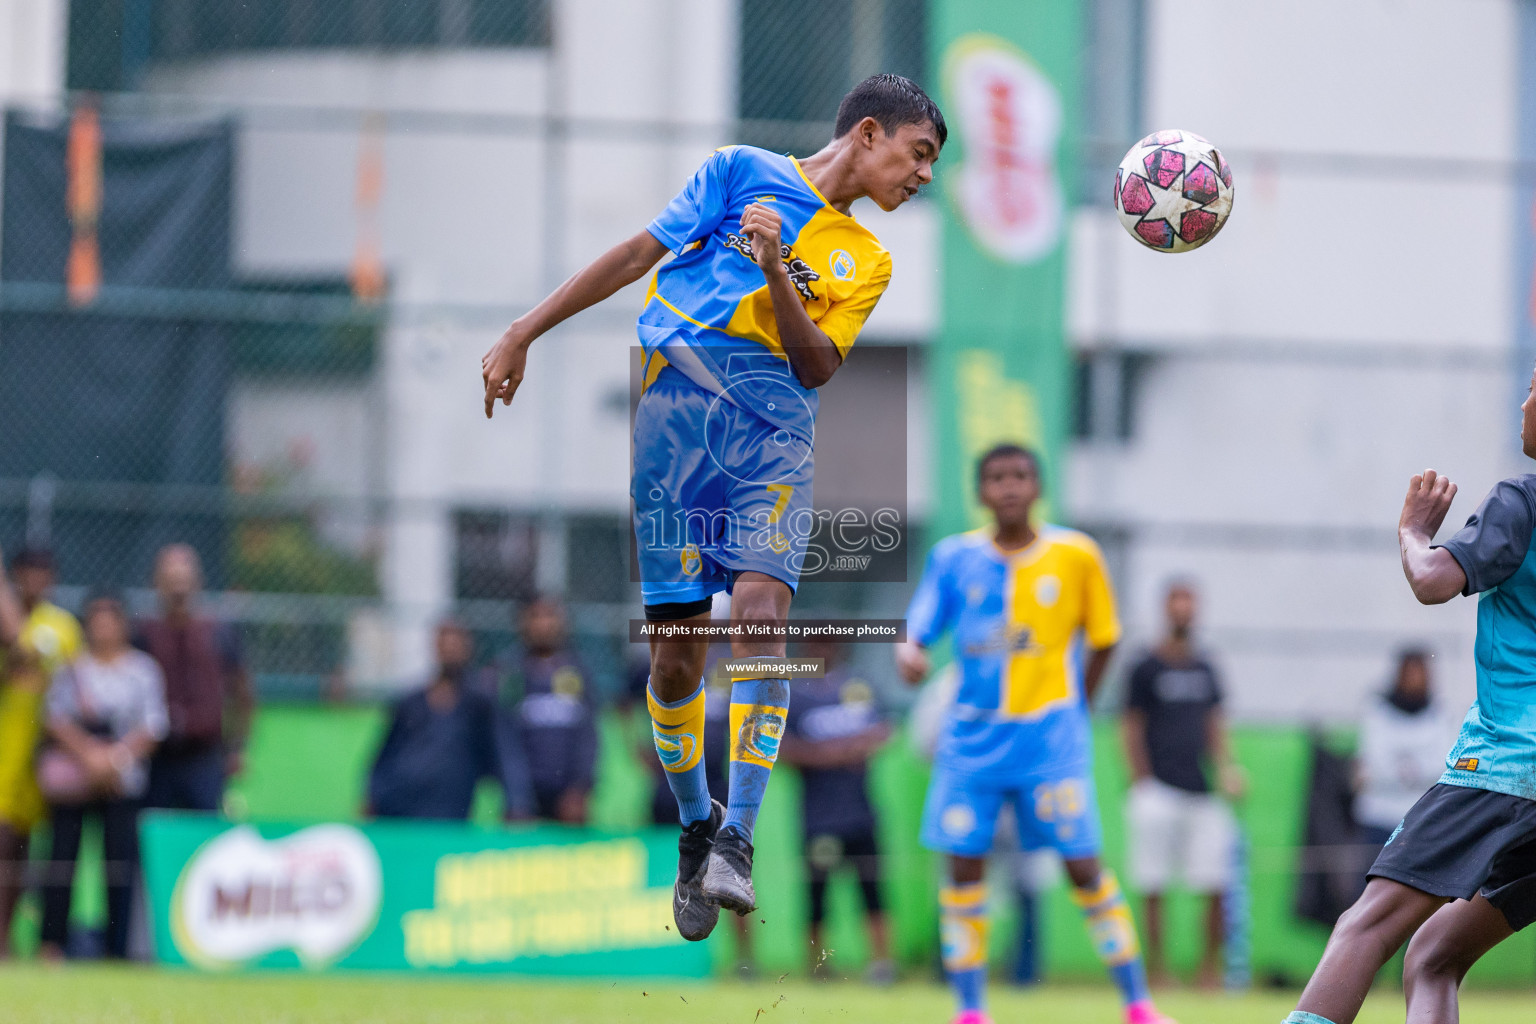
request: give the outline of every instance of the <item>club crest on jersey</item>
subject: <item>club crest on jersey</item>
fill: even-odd
[[[698,575],[702,567],[702,560],[698,545],[690,543],[683,548],[680,554],[681,565],[684,573],[689,576]]]
[[[832,276],[836,279],[842,281],[852,280],[856,272],[856,265],[852,255],[845,250],[837,249],[831,253],[829,263]]]
[[[1038,578],[1035,584],[1035,597],[1038,604],[1043,608],[1049,608],[1055,605],[1060,595],[1061,585],[1059,578],[1053,575],[1045,575]]]
[[[813,302],[817,297],[810,287],[811,282],[820,280],[820,275],[816,272],[802,259],[795,255],[788,244],[781,244],[780,255],[790,279],[803,299]],[[728,233],[725,244],[755,262],[751,241],[747,236],[735,233]]]

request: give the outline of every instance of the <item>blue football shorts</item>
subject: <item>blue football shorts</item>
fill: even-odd
[[[812,505],[813,451],[809,442],[701,388],[672,367],[666,367],[646,389],[637,404],[634,429],[632,493],[639,574],[646,606],[698,601],[732,587],[736,573],[759,571],[796,589],[815,521]]]
[[[976,858],[985,857],[992,847],[996,821],[1005,801],[1013,805],[1021,847],[1026,850],[1052,849],[1068,860],[1098,855],[1101,847],[1101,834],[1094,785],[1086,770],[1053,776],[999,780],[965,775],[936,766],[931,776],[920,834],[925,847],[940,852]]]

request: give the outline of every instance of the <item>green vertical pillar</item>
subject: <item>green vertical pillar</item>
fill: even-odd
[[[972,471],[976,456],[997,441],[1018,441],[1038,450],[1044,462],[1048,492],[1041,512],[1048,516],[1062,485],[1061,470],[1071,407],[1071,376],[1064,335],[1065,243],[1075,148],[1081,18],[1079,0],[934,0],[931,12],[932,55],[950,135],[937,174],[942,206],[942,266],[941,323],[933,344],[930,375],[935,431],[936,506],[931,520],[939,536],[979,525]]]

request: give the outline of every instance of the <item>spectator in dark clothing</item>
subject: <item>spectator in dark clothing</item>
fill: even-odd
[[[471,635],[458,623],[444,621],[437,629],[435,640],[438,667],[429,685],[398,700],[392,710],[390,722],[370,773],[366,813],[375,816],[459,820],[469,817],[477,784],[483,778],[492,777],[503,786],[507,818],[525,816],[530,802],[525,764],[507,741],[513,735],[498,727],[499,710],[492,697],[466,685],[473,646]]]
[[[1220,957],[1224,936],[1223,898],[1230,881],[1235,824],[1223,795],[1236,800],[1243,792],[1243,776],[1232,755],[1221,707],[1222,690],[1214,668],[1196,649],[1192,635],[1198,600],[1191,584],[1175,582],[1166,594],[1167,635],[1131,671],[1123,722],[1123,738],[1132,777],[1127,813],[1131,881],[1144,896],[1144,919],[1147,935],[1146,964],[1155,984],[1166,980],[1162,921],[1163,893],[1178,875],[1190,889],[1207,897],[1204,952],[1198,981],[1206,988],[1220,985]],[[1213,775],[1221,792],[1215,792],[1208,774]]]
[[[799,768],[802,782],[805,853],[810,913],[810,940],[813,970],[820,968],[824,957],[823,934],[827,884],[832,873],[845,866],[853,869],[861,888],[872,955],[868,978],[877,984],[889,984],[894,978],[880,888],[880,859],[876,816],[867,792],[868,761],[889,738],[891,731],[877,708],[870,684],[841,665],[841,646],[830,641],[804,645],[804,657],[824,660],[825,676],[796,680],[780,754],[787,762]]]
[[[499,693],[502,704],[510,709],[527,757],[536,817],[571,824],[586,824],[588,816],[588,799],[594,784],[598,749],[596,721],[591,692],[592,677],[581,659],[568,647],[566,614],[562,603],[552,597],[540,596],[526,604],[519,613],[520,653],[507,652],[491,666],[489,688]]]
[[[154,580],[160,603],[160,616],[138,622],[133,643],[157,660],[165,676],[170,731],[152,758],[146,807],[214,811],[220,808],[227,779],[241,771],[254,708],[254,697],[235,628],[200,614],[197,606],[202,584],[200,558],[190,545],[177,543],[165,546],[157,556]]]

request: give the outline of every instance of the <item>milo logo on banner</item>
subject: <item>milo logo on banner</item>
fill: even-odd
[[[179,952],[190,962],[212,968],[236,966],[290,948],[305,966],[322,967],[342,957],[367,936],[377,922],[382,896],[382,869],[374,846],[360,830],[344,824],[325,824],[306,828],[278,840],[267,840],[249,826],[225,831],[196,850],[180,874],[170,905],[170,932]]]
[[[1014,263],[1031,263],[1052,252],[1061,236],[1065,208],[1055,159],[1062,125],[1062,105],[1056,86],[1025,54],[1002,38],[980,32],[961,36],[947,49],[944,72],[954,125],[963,147],[963,165],[948,172],[955,177],[950,186],[964,223],[983,249],[993,256]]]

